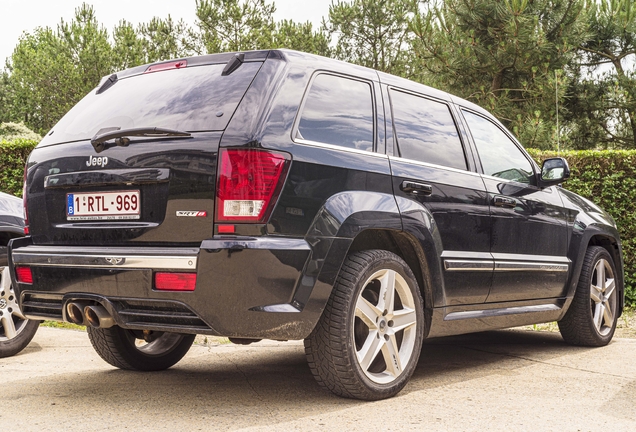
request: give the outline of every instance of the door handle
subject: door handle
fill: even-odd
[[[503,196],[498,195],[494,197],[494,205],[499,207],[503,207],[514,208],[518,205],[515,199]]]
[[[432,194],[433,189],[431,185],[406,180],[401,183],[400,188],[403,192],[412,194],[423,195],[427,196]]]

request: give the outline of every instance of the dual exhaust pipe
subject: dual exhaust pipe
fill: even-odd
[[[77,301],[67,303],[66,307],[67,317],[69,321],[75,324],[89,326],[96,328],[110,328],[116,324],[113,318],[103,306],[93,304],[86,302]]]

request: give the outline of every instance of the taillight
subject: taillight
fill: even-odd
[[[30,233],[28,217],[27,204],[27,165],[25,165],[24,173],[23,178],[24,179],[23,184],[22,198],[23,202],[24,228],[24,234],[29,235]]]
[[[195,291],[197,273],[179,273],[157,272],[155,275],[155,290],[176,291]]]
[[[32,284],[33,282],[33,278],[32,274],[31,269],[30,267],[21,266],[17,266],[15,269],[16,276],[17,282],[27,284]]]
[[[284,155],[256,149],[222,149],[219,154],[220,164],[217,191],[217,200],[216,221],[223,221],[265,223],[283,185],[288,160]]]

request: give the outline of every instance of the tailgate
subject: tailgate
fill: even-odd
[[[30,159],[33,163],[28,170],[27,201],[30,231],[35,244],[84,244],[119,245],[129,242],[156,244],[194,244],[212,236],[216,177],[216,163],[221,132],[199,133],[188,139],[149,140],[126,147],[115,147],[96,155],[89,141],[35,149]]]

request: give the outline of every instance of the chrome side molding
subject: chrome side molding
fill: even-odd
[[[537,312],[548,312],[561,310],[561,308],[554,304],[544,304],[540,305],[522,306],[496,309],[483,310],[465,311],[448,313],[444,318],[444,321],[448,321],[468,319],[482,318],[508,315],[523,314]]]
[[[450,271],[492,271],[494,268],[494,261],[462,260],[444,260],[444,264],[445,270]]]
[[[557,256],[530,255],[522,254],[508,254],[456,251],[445,251],[441,254],[444,261],[444,269],[447,271],[493,271],[498,272],[521,271],[556,272],[568,272],[571,262],[567,257]]]

